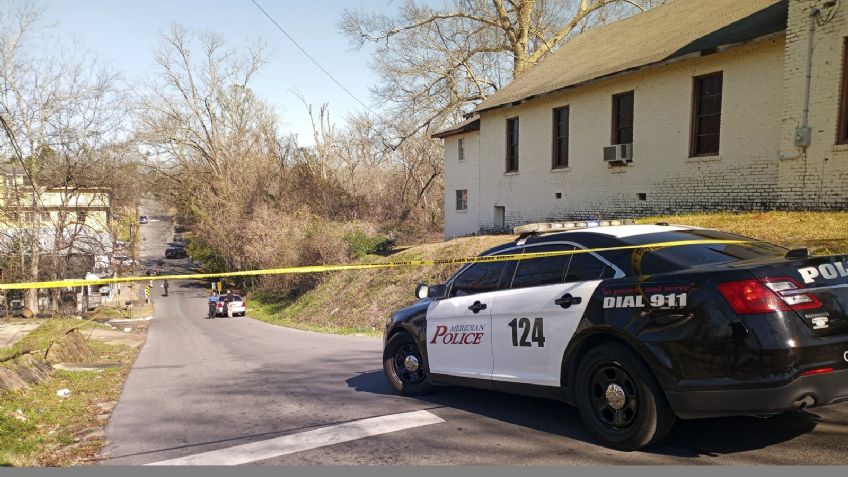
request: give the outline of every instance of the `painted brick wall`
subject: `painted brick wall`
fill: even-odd
[[[445,139],[445,199],[444,204],[445,217],[444,224],[446,237],[452,237],[477,233],[480,227],[479,188],[480,181],[479,174],[480,162],[479,145],[480,137],[478,131],[455,136],[451,136]],[[456,210],[456,192],[459,188],[468,190],[468,209],[464,212]],[[458,158],[458,145],[459,139],[464,139],[465,160],[460,162]]]
[[[519,106],[482,113],[480,132],[465,135],[467,143],[478,145],[477,158],[467,153],[463,165],[455,162],[456,136],[446,141],[446,204],[453,205],[455,188],[469,189],[469,211],[458,215],[451,206],[445,209],[446,238],[493,228],[494,206],[505,206],[507,227],[535,221],[619,216],[626,217],[694,211],[788,209],[830,210],[848,208],[848,145],[836,145],[845,42],[848,35],[848,1],[844,0],[830,22],[816,27],[811,86],[809,124],[812,129],[812,145],[802,150],[793,145],[795,129],[801,122],[811,9],[818,7],[829,16],[823,0],[791,0],[786,36],[648,70],[627,74]],[[693,77],[718,71],[724,72],[720,155],[714,157],[688,158]],[[626,167],[610,167],[602,162],[602,147],[610,143],[611,95],[630,90],[635,90],[634,163]],[[571,109],[569,169],[551,170],[552,109],[567,104]],[[520,117],[520,165],[518,174],[505,174],[505,119]]]
[[[778,204],[781,208],[814,209],[844,209],[848,203],[848,146],[836,144],[838,114],[843,66],[843,50],[848,31],[848,2],[842,0],[840,9],[829,23],[816,26],[812,66],[809,124],[812,129],[812,143],[806,151],[796,148],[793,143],[795,128],[801,124],[811,10],[824,4],[824,0],[791,0],[786,39],[783,92],[784,102],[780,148],[783,159],[779,165],[779,193]],[[823,9],[823,16],[832,13],[827,9]]]
[[[504,206],[508,227],[534,221],[605,216],[629,217],[661,213],[730,208],[744,210],[774,207],[778,200],[776,192],[780,118],[782,113],[783,39],[778,38],[651,70],[629,74],[516,107],[482,113],[480,132],[465,135],[467,143],[479,141],[479,158],[461,164],[455,160],[456,137],[446,140],[446,188],[450,205],[455,189],[468,184],[470,202],[475,202],[473,213],[458,214],[451,208],[445,208],[446,238],[494,227],[494,206]],[[721,148],[719,156],[689,158],[693,77],[718,71],[724,74]],[[634,163],[625,167],[612,167],[602,161],[602,148],[610,144],[612,94],[635,90],[634,137]],[[569,168],[552,170],[552,108],[570,105]],[[505,174],[505,119],[520,117],[519,173]]]

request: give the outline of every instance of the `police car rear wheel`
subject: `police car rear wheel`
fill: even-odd
[[[411,336],[406,333],[398,333],[387,342],[384,352],[384,372],[393,388],[400,393],[408,395],[417,395],[424,394],[432,390],[432,385],[428,382],[423,359],[417,345]]]
[[[591,432],[606,445],[622,450],[634,450],[654,443],[664,438],[674,424],[675,417],[668,405],[662,391],[648,368],[632,350],[620,344],[604,344],[590,350],[580,362],[577,374],[577,404],[582,418]]]

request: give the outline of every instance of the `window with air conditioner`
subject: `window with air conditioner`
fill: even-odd
[[[633,138],[635,93],[632,91],[616,94],[612,98],[611,139],[611,145],[604,148],[603,152],[604,156],[604,161],[613,165],[624,165],[632,161],[632,148]]]

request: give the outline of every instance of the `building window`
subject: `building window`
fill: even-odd
[[[85,224],[87,214],[86,211],[78,211],[77,214],[77,222],[80,224]]]
[[[506,119],[506,172],[517,172],[519,167],[519,118],[514,118]]]
[[[846,38],[843,50],[843,63],[842,82],[841,89],[837,141],[838,144],[848,144],[848,38]]]
[[[467,200],[467,190],[463,189],[464,190],[456,190],[456,211],[463,211],[467,210],[468,205]]]
[[[464,140],[465,139],[461,138],[458,141],[458,161],[462,163],[465,159],[464,148]]]
[[[633,142],[634,91],[618,94],[613,96],[612,127],[612,144],[629,144]]]
[[[553,109],[553,159],[552,168],[561,168],[568,167],[569,128],[569,120],[570,112],[569,107],[564,107]]]
[[[43,221],[48,222],[52,219],[51,218],[50,212],[45,211],[41,213],[42,222]]]
[[[721,111],[723,76],[722,72],[711,74],[694,78],[693,101],[693,113],[690,144],[690,156],[719,155],[720,141]]]

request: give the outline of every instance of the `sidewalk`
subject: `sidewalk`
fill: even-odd
[[[28,334],[39,327],[45,320],[32,320],[27,322],[15,323],[4,323],[0,324],[0,348],[5,348],[10,347],[22,339]]]

